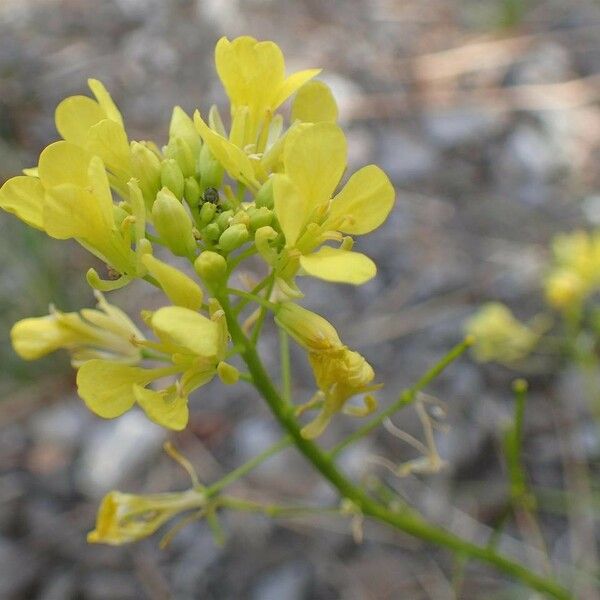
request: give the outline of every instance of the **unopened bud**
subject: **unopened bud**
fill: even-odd
[[[183,173],[176,160],[172,159],[168,159],[163,162],[161,168],[161,180],[162,186],[167,188],[174,194],[177,199],[181,200],[183,197],[184,187],[185,183]]]
[[[216,223],[219,227],[222,232],[229,227],[231,223],[231,220],[234,214],[232,210],[226,210],[219,215],[216,220]]]
[[[245,224],[240,223],[231,226],[222,233],[219,239],[219,247],[226,252],[231,252],[245,243],[249,237],[249,233]]]
[[[269,178],[262,186],[257,193],[254,200],[256,208],[267,207],[265,208],[273,209],[274,204],[273,193],[273,179]]]
[[[223,180],[224,170],[220,163],[215,159],[207,145],[205,143],[199,153],[197,168],[203,188],[219,188]]]
[[[275,314],[275,322],[303,347],[311,352],[320,352],[343,347],[342,343],[335,328],[323,317],[292,302],[285,302],[280,305]]]
[[[181,203],[170,190],[163,188],[158,194],[152,208],[152,215],[153,223],[163,243],[175,254],[179,256],[190,256],[196,251],[196,244],[193,233],[193,224],[189,215]]]
[[[221,231],[219,227],[216,223],[211,223],[205,227],[201,229],[201,233],[202,237],[210,241],[215,242],[218,240],[221,234]]]
[[[239,379],[239,373],[238,369],[231,365],[222,361],[217,365],[217,374],[223,383],[229,385],[237,383]]]
[[[200,218],[201,224],[206,224],[211,223],[216,213],[216,206],[213,204],[205,202],[202,206],[200,210]]]
[[[225,258],[221,255],[213,251],[205,250],[197,257],[194,263],[194,268],[203,281],[210,283],[216,283],[222,281],[225,276],[227,269],[227,263]]]
[[[113,215],[116,226],[120,227],[125,219],[132,215],[125,210],[121,206],[113,205]]]
[[[267,208],[263,206],[253,211],[250,217],[250,227],[251,231],[255,231],[262,227],[270,225],[273,219],[273,215],[272,211]]]
[[[182,172],[185,178],[195,175],[196,158],[193,153],[191,148],[184,139],[175,137],[177,138],[171,138],[165,150],[165,156],[176,161]]]
[[[247,228],[250,223],[250,216],[243,210],[239,210],[233,217],[231,221],[231,225],[240,224],[238,223],[244,224]]]
[[[189,206],[192,207],[198,206],[201,196],[201,192],[200,187],[197,181],[194,177],[189,177],[185,180],[184,195],[186,200]]]
[[[146,206],[150,208],[161,185],[161,165],[158,156],[149,147],[142,143],[133,141],[131,145],[132,173],[133,177],[137,179],[139,183],[139,187],[142,192]]]

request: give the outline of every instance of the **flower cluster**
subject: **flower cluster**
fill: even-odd
[[[325,324],[326,320],[294,304],[302,296],[297,277],[310,275],[327,281],[362,284],[377,274],[373,260],[353,250],[354,236],[368,233],[382,224],[393,207],[394,189],[385,174],[376,165],[363,166],[339,188],[347,165],[347,141],[337,122],[338,108],[327,84],[314,79],[320,69],[310,69],[286,75],[282,52],[274,42],[259,42],[245,35],[232,41],[222,38],[216,46],[216,69],[231,103],[228,120],[213,105],[204,118],[198,110],[191,116],[179,107],[174,107],[166,146],[128,139],[121,113],[102,83],[91,78],[88,83],[94,97],[79,95],[66,98],[56,107],[55,122],[61,139],[42,150],[37,166],[7,181],[0,190],[0,207],[57,239],[74,239],[107,266],[105,275],[90,267],[86,277],[98,296],[98,309],[65,314],[52,307],[50,315],[22,320],[11,329],[14,348],[24,359],[33,360],[60,348],[68,349],[77,372],[78,393],[89,408],[103,418],[114,418],[138,404],[155,423],[181,430],[188,421],[188,395],[217,375],[226,383],[237,382],[238,370],[224,360],[235,352],[229,341],[227,318],[217,298],[227,291],[227,281],[235,265],[255,252],[265,261],[271,283],[263,300],[275,307],[276,321],[307,350],[322,408],[317,419],[303,430],[314,438],[353,395],[375,390],[373,370],[361,355],[342,344],[332,325],[322,325],[323,345],[310,340],[315,321]],[[170,303],[155,311],[141,311],[146,334],[101,295],[143,278],[161,289]],[[173,266],[157,256],[158,245],[191,263],[195,269]],[[288,127],[279,109],[293,95]],[[371,408],[375,401],[367,395],[366,406]]]

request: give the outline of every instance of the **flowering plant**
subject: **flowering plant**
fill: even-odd
[[[321,316],[302,307],[302,278],[313,277],[329,282],[362,285],[377,275],[374,261],[354,248],[354,237],[370,233],[383,224],[393,207],[395,192],[386,174],[374,164],[357,170],[339,187],[347,166],[347,141],[337,121],[338,109],[328,85],[315,79],[320,69],[309,69],[286,76],[283,54],[276,44],[243,36],[232,41],[222,38],[216,46],[216,68],[230,101],[230,114],[224,119],[215,105],[203,116],[197,111],[191,116],[176,106],[171,117],[168,143],[160,149],[154,142],[129,140],[121,114],[101,82],[91,79],[88,84],[94,97],[74,96],[61,101],[56,110],[56,127],[62,139],[43,149],[37,166],[6,182],[0,191],[0,207],[56,239],[73,239],[106,265],[105,277],[90,267],[86,276],[98,299],[98,307],[65,314],[53,308],[48,315],[19,321],[10,332],[16,353],[29,361],[61,348],[68,350],[77,373],[77,391],[88,408],[102,418],[113,419],[138,406],[155,423],[175,431],[187,427],[190,395],[216,377],[226,386],[246,381],[258,389],[285,433],[280,442],[212,485],[202,486],[189,462],[170,446],[166,450],[184,466],[193,480],[190,490],[141,496],[111,490],[102,503],[90,542],[123,545],[151,534],[168,521],[186,511],[194,518],[205,517],[217,531],[218,511],[230,509],[286,514],[295,507],[264,506],[222,493],[225,487],[283,448],[293,444],[340,494],[339,514],[350,516],[357,539],[365,517],[491,564],[536,589],[558,598],[570,597],[561,586],[487,547],[474,544],[427,521],[413,506],[391,502],[347,478],[335,460],[346,449],[409,404],[416,404],[427,436],[427,445],[410,438],[424,457],[394,470],[399,474],[435,472],[443,465],[433,442],[431,419],[418,392],[470,346],[470,338],[460,343],[396,401],[377,413],[376,391],[381,387],[367,359],[344,343],[334,326]],[[162,291],[166,305],[153,311],[141,310],[142,327],[106,300],[104,295],[141,279]],[[290,382],[289,337],[305,351],[314,376],[315,394],[303,403],[293,402]],[[280,330],[281,382],[277,386],[261,361],[256,345],[269,313]],[[315,442],[332,421],[344,415],[370,419],[328,451]],[[232,287],[232,276],[241,263],[255,254],[264,262],[264,277],[243,288]],[[520,351],[525,351],[534,338],[520,330]],[[279,108],[292,96],[288,127]]]

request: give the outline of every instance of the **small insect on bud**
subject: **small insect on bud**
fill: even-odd
[[[194,263],[194,268],[203,281],[210,283],[217,283],[224,279],[227,269],[227,263],[225,258],[216,252],[205,250],[197,257]]]
[[[220,198],[219,193],[217,189],[213,187],[208,187],[204,192],[204,201],[210,203],[214,204],[218,204]]]
[[[231,226],[222,233],[219,239],[219,245],[222,250],[226,252],[231,252],[245,243],[249,237],[249,233],[246,225],[240,223]]]

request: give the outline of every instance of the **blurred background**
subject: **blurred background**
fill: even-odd
[[[358,243],[379,265],[379,277],[359,289],[304,281],[308,307],[323,313],[337,326],[346,342],[362,351],[386,385],[379,398],[389,403],[462,338],[462,322],[486,299],[503,300],[522,318],[532,317],[541,307],[539,280],[548,259],[548,242],[556,232],[600,224],[600,6],[592,0],[0,0],[0,181],[35,163],[40,150],[56,137],[52,111],[65,95],[87,93],[86,78],[102,79],[123,112],[130,138],[165,141],[172,105],[206,110],[225,99],[213,67],[213,47],[219,37],[245,34],[276,41],[285,53],[289,71],[320,65],[338,100],[349,139],[351,170],[374,161],[384,167],[397,187],[397,204],[385,227]],[[354,543],[348,520],[318,519],[279,521],[236,513],[224,516],[226,543],[216,547],[205,523],[190,524],[164,552],[158,549],[158,537],[121,549],[85,544],[101,496],[115,488],[136,493],[182,489],[188,485],[185,474],[160,449],[168,438],[194,463],[203,481],[211,482],[277,440],[280,432],[248,386],[203,388],[193,401],[191,427],[179,434],[168,434],[134,411],[115,421],[104,422],[88,413],[74,392],[74,374],[64,353],[32,364],[21,362],[9,346],[9,329],[16,319],[46,313],[49,301],[68,311],[94,303],[83,276],[92,259],[75,244],[53,241],[3,212],[0,219],[0,599],[172,599],[330,600],[534,598],[532,594],[479,564],[456,565],[449,553],[376,527],[366,527],[363,544]],[[448,431],[437,436],[439,450],[449,467],[436,475],[394,479],[372,461],[382,455],[397,463],[416,457],[412,448],[383,430],[343,456],[343,466],[356,479],[375,472],[432,520],[482,543],[508,512],[507,474],[499,449],[503,426],[512,415],[511,370],[476,364],[466,355],[427,390],[448,405]],[[526,421],[524,457],[532,484],[539,493],[540,522],[548,553],[555,564],[583,564],[597,572],[595,522],[600,507],[598,425],[589,419],[579,374],[569,366],[544,370],[532,378]],[[253,498],[295,502],[334,501],[332,491],[289,449],[234,486],[235,492]],[[510,521],[499,532],[500,548],[536,566],[535,535]],[[150,289],[136,284],[110,297],[133,314],[156,301]],[[303,402],[312,395],[312,376],[301,351],[294,355],[296,399]],[[326,444],[352,430],[357,422],[341,417],[322,440]],[[405,411],[394,419],[403,429],[421,436],[415,411]],[[277,361],[275,337],[270,329],[261,349],[269,365]],[[598,598],[589,586],[582,599]],[[573,509],[568,498],[585,499]]]

